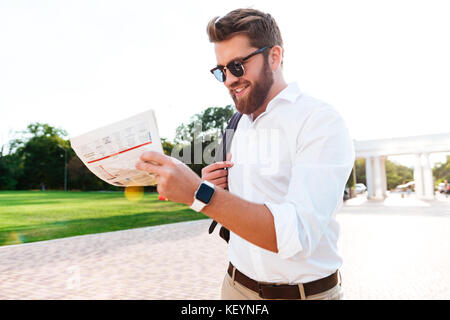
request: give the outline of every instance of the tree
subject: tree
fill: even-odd
[[[68,187],[72,190],[121,190],[120,188],[109,184],[103,181],[90,171],[78,157],[77,155],[74,155],[68,163],[67,168],[69,180]]]
[[[4,155],[4,145],[0,150],[0,190],[14,190],[18,182],[14,174],[18,166],[14,165],[16,164],[15,157],[8,155]]]
[[[17,188],[22,189],[33,189],[40,188],[42,183],[47,187],[55,189],[63,188],[64,181],[65,149],[70,149],[68,141],[64,139],[67,135],[65,131],[61,129],[53,127],[49,125],[36,122],[28,125],[26,130],[21,133],[23,137],[13,140],[10,144],[10,152],[15,158],[17,166],[21,168],[15,177],[18,181]],[[72,155],[69,152],[68,156]]]
[[[355,167],[354,165],[350,173],[346,183],[346,187],[351,188],[349,189],[353,189],[355,186],[354,176],[355,174]]]
[[[169,141],[169,140],[165,138],[161,138],[161,142],[164,153],[165,154],[169,156],[171,155],[173,148],[174,150],[175,145]]]
[[[388,160],[386,160],[385,164],[386,172],[387,186],[388,190],[396,189],[395,187],[409,181],[413,180],[413,169]]]
[[[438,184],[442,182],[444,182],[444,180],[450,181],[450,156],[446,156],[446,162],[444,163],[437,163],[433,169],[433,175],[435,179],[435,183]]]
[[[177,143],[190,142],[196,138],[200,138],[204,141],[209,134],[212,140],[217,139],[222,133],[224,131],[229,120],[235,112],[234,107],[230,105],[223,107],[210,107],[199,113],[192,116],[190,122],[181,124],[176,130],[175,142]],[[200,131],[197,130],[199,127]]]
[[[356,179],[356,183],[362,183],[366,184],[366,175],[365,164],[365,160],[364,158],[360,158],[355,160],[355,165]]]
[[[206,166],[208,162],[212,162],[212,159],[205,159],[205,153],[214,158],[215,154],[215,148],[218,144],[221,135],[225,129],[229,120],[235,111],[233,106],[229,105],[222,107],[210,107],[203,111],[192,116],[190,122],[181,124],[176,130],[175,145],[173,146],[172,155],[184,162],[195,172],[200,176],[202,168]]]

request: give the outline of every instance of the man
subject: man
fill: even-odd
[[[301,92],[295,83],[287,84],[282,76],[283,42],[275,20],[268,14],[252,9],[237,9],[220,18],[214,18],[207,26],[210,41],[214,43],[217,66],[210,71],[229,90],[238,111],[243,114],[231,144],[231,160],[212,164],[203,169],[201,179],[185,165],[176,159],[153,152],[145,152],[135,167],[158,175],[158,193],[172,201],[184,203],[212,218],[230,231],[229,250],[230,263],[222,287],[222,299],[340,299],[342,295],[338,273],[342,260],[337,250],[339,227],[335,219],[336,212],[341,207],[344,188],[354,163],[354,149],[346,127],[340,115],[330,106]]]

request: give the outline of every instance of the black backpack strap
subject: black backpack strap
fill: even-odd
[[[222,140],[217,151],[215,158],[216,162],[222,161],[226,161],[226,156],[230,150],[232,138],[233,138],[235,131],[242,116],[242,113],[236,112],[232,117],[229,122],[226,128],[224,133],[222,135]],[[220,230],[219,234],[227,243],[229,240],[229,230],[222,226]],[[209,235],[213,232],[217,224],[216,220],[213,220],[209,228]]]

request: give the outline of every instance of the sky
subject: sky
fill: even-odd
[[[65,129],[72,137],[150,109],[155,110],[161,137],[173,139],[176,127],[207,107],[233,104],[225,86],[215,80],[209,71],[216,63],[213,44],[209,43],[205,26],[212,17],[224,15],[235,8],[250,7],[270,13],[277,20],[284,42],[284,75],[287,82],[297,82],[301,90],[332,105],[342,114],[353,140],[381,139],[450,132],[450,42],[448,36],[450,25],[448,1],[426,0],[419,1],[381,0],[247,1],[110,1],[42,1],[0,0],[0,144],[6,144],[17,131],[24,130],[29,123],[42,122]],[[409,166],[415,162],[412,156],[391,158]],[[445,154],[432,154],[432,163],[445,161]]]

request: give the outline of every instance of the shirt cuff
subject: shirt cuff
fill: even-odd
[[[281,258],[286,259],[293,256],[303,249],[303,248],[300,242],[297,217],[296,211],[294,205],[288,203],[276,204],[268,202],[263,203],[271,212],[274,218],[274,221],[276,236],[278,250],[278,254]]]

